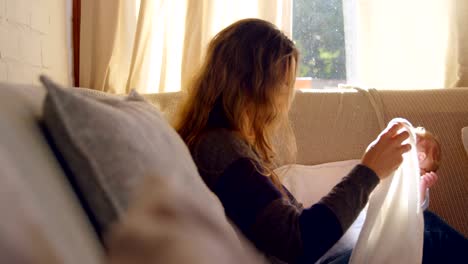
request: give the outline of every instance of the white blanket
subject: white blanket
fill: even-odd
[[[371,195],[366,219],[351,257],[350,263],[412,263],[421,263],[422,259],[423,233],[423,215],[419,199],[419,169],[416,148],[416,137],[413,131],[412,125],[405,119],[398,118],[391,121],[383,133],[388,130],[391,126],[397,122],[403,122],[406,130],[410,131],[410,137],[407,141],[412,145],[412,150],[403,155],[403,162],[393,175],[381,181]],[[375,144],[376,140],[371,145]]]

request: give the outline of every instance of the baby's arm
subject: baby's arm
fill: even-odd
[[[430,194],[429,196],[429,188],[424,189],[426,190],[421,189],[421,207],[424,211],[425,210],[429,207]]]
[[[422,175],[420,181],[420,190],[421,198],[420,196],[421,206],[424,210],[428,208],[429,204],[429,188],[433,186],[439,178],[435,172],[429,172]]]

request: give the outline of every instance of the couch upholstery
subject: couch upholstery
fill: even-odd
[[[468,88],[459,88],[455,89],[421,90],[386,90],[365,92],[352,89],[320,90],[303,90],[297,93],[290,115],[296,138],[298,150],[297,164],[311,165],[344,160],[359,159],[368,145],[391,119],[395,117],[403,117],[407,119],[415,126],[423,126],[439,137],[442,145],[442,163],[438,172],[439,181],[431,190],[430,210],[434,211],[459,231],[468,237],[468,157],[464,150],[460,134],[462,128],[468,125]],[[168,117],[172,116],[177,107],[177,103],[183,95],[182,93],[145,95],[148,100],[158,105]]]
[[[443,160],[439,173],[440,179],[431,192],[431,201],[430,208],[444,218],[453,226],[468,236],[468,159],[464,150],[460,135],[461,128],[468,125],[468,89],[447,89],[439,90],[383,91],[370,93],[347,90],[298,92],[291,113],[291,118],[297,139],[298,151],[297,164],[317,164],[327,162],[360,158],[364,150],[380,131],[382,121],[387,122],[395,116],[405,117],[415,125],[421,125],[438,135],[442,144]],[[2,83],[0,89],[0,158],[8,157],[9,170],[0,166],[0,177],[15,172],[22,181],[22,191],[27,192],[34,198],[34,204],[48,220],[41,223],[47,241],[61,248],[60,256],[67,263],[99,263],[103,255],[103,251],[78,199],[66,179],[64,171],[50,147],[41,127],[41,111],[44,92],[43,87],[11,85]],[[172,117],[183,94],[179,93],[145,95],[146,99],[158,106],[168,118]],[[101,96],[99,92],[83,89],[76,89],[76,93],[89,93]],[[2,212],[9,208],[5,202],[0,201]],[[2,243],[0,235],[0,248]]]
[[[0,164],[6,164],[10,166],[0,166],[0,175],[3,183],[5,178],[12,178],[16,180],[15,191],[18,197],[32,197],[27,201],[19,200],[13,205],[6,199],[0,199],[0,207],[2,214],[2,218],[11,214],[23,215],[24,219],[17,217],[16,222],[24,221],[21,226],[8,225],[8,221],[2,220],[1,225],[3,230],[9,230],[18,234],[15,239],[19,240],[17,247],[34,252],[40,250],[45,255],[44,249],[50,249],[58,263],[87,263],[91,264],[100,263],[103,256],[102,249],[92,228],[78,200],[66,178],[63,169],[48,144],[47,138],[44,136],[41,122],[42,102],[46,91],[41,87],[22,86],[5,84],[0,84],[0,156],[3,160]],[[27,248],[27,242],[34,238],[39,249]],[[1,240],[6,238],[2,232],[0,236],[0,249],[5,250],[2,246],[7,245],[11,242]],[[12,190],[2,183],[0,190],[2,194]],[[14,212],[12,208],[17,210],[23,208],[34,208],[26,212]],[[21,229],[29,230],[20,234]],[[48,261],[43,262],[39,261],[34,263],[47,263]],[[39,223],[36,218],[42,218]],[[36,217],[36,212],[41,216]],[[8,263],[20,263],[15,261]],[[15,232],[15,228],[20,230]],[[37,234],[33,238],[32,234]]]
[[[464,151],[460,135],[461,128],[468,124],[468,89],[447,89],[443,90],[381,91],[374,97],[380,106],[376,110],[372,105],[367,95],[362,93],[307,93],[297,97],[292,116],[297,137],[298,153],[298,163],[305,164],[313,164],[334,161],[360,158],[367,145],[377,136],[381,129],[378,123],[377,112],[381,112],[385,123],[396,117],[403,117],[409,120],[414,126],[423,126],[438,136],[442,145],[442,163],[438,173],[440,181],[431,189],[430,209],[438,214],[463,233],[468,236],[468,159]]]

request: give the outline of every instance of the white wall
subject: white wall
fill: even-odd
[[[72,50],[71,49],[71,14],[70,9],[72,0],[0,0],[0,81],[34,84],[38,83],[37,78],[39,74],[47,74],[58,82],[64,85],[71,85],[71,66],[70,66]]]

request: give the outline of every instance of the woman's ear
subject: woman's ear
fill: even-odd
[[[418,160],[420,163],[426,159],[426,153],[422,152],[418,152],[417,154],[418,156]]]

